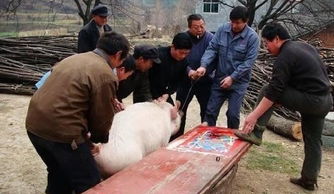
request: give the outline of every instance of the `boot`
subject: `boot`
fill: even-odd
[[[317,182],[318,181],[309,181],[302,178],[290,178],[290,182],[296,185],[298,185],[304,188],[304,189],[312,191],[315,190],[315,187],[318,187]]]
[[[254,129],[251,133],[245,134],[247,133],[243,133],[240,131],[235,131],[234,133],[238,138],[243,140],[249,142],[258,146],[260,146],[262,142],[262,135],[265,129],[265,127],[264,126],[256,125]]]

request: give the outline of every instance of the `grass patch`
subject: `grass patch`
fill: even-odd
[[[18,35],[18,33],[16,32],[0,32],[0,38],[15,37],[19,36]]]
[[[21,25],[25,24],[34,25],[34,24],[41,25],[67,25],[72,24],[81,25],[80,20],[63,20],[51,21],[46,18],[47,19],[43,18],[45,19],[37,20],[33,20],[35,21],[29,20],[20,20],[19,22],[15,21],[0,21],[0,24],[3,25]]]
[[[267,142],[265,142],[259,147],[253,147],[250,151],[247,158],[247,168],[250,169],[257,169],[270,171],[275,172],[286,173],[290,175],[297,175],[299,171],[299,168],[297,164],[292,160],[288,157],[288,150],[287,150],[280,144],[271,143]]]

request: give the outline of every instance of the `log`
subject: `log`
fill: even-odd
[[[323,130],[322,134],[328,136],[334,136],[334,120],[325,119],[324,127]]]
[[[330,136],[322,135],[322,146],[325,147],[334,147],[334,136]]]
[[[272,116],[267,124],[267,128],[271,130],[276,133],[294,140],[300,141],[302,140],[302,136],[301,123],[299,122],[294,121],[285,119],[284,118],[273,115]]]

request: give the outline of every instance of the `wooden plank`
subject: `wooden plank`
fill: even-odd
[[[134,193],[138,194],[145,193],[184,193],[206,193],[216,186],[220,181],[240,159],[243,154],[248,150],[250,144],[239,140],[234,136],[233,131],[225,128],[211,127],[196,127],[164,148],[152,153],[137,163],[128,167],[84,193],[92,194],[105,193],[120,193],[129,194]]]

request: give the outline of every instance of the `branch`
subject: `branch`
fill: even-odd
[[[13,13],[11,14],[16,15],[17,9],[21,6],[22,2],[22,0],[12,0],[8,2],[7,7],[6,6],[4,12],[0,13],[0,16],[4,14],[7,14]],[[7,15],[7,19],[8,17],[8,15]]]
[[[239,4],[240,3],[246,7],[247,7],[247,3],[249,3],[243,0],[238,0]]]
[[[266,3],[268,2],[268,0],[264,0],[264,1],[255,7],[255,10],[259,9],[261,7]],[[258,1],[257,0],[257,2],[258,2]]]
[[[233,8],[234,6],[227,3],[224,2],[226,1],[220,0],[219,3],[223,5],[228,7]]]
[[[82,7],[79,2],[79,0],[74,0],[74,1],[76,4],[79,12],[78,13],[81,18],[84,19],[85,17]]]

